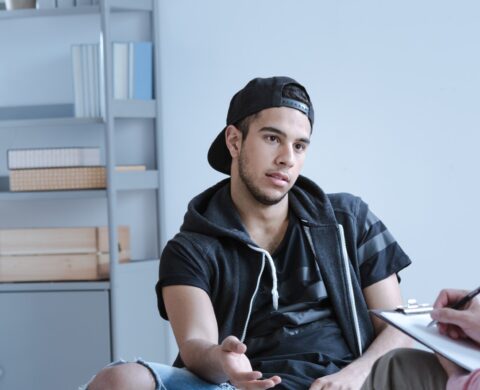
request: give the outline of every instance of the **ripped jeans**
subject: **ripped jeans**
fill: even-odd
[[[224,383],[217,385],[203,380],[186,369],[182,368],[178,368],[158,363],[146,362],[141,359],[137,359],[136,363],[143,365],[150,370],[155,380],[155,389],[158,390],[235,390],[236,388],[230,384]],[[108,365],[107,367],[115,366],[127,363],[125,360],[119,360]],[[80,386],[78,390],[88,390],[88,385],[94,379],[92,378],[86,385]]]

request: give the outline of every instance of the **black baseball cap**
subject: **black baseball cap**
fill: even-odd
[[[284,106],[296,109],[304,113],[308,118],[313,130],[314,116],[314,110],[309,98],[307,103],[298,100],[283,96],[284,88],[288,85],[294,85],[304,90],[308,97],[308,94],[303,86],[292,78],[286,77],[273,77],[269,78],[256,78],[252,80],[242,89],[235,94],[230,102],[225,128],[220,133],[213,142],[208,152],[208,162],[215,170],[230,175],[231,157],[225,141],[225,131],[228,126],[236,124],[241,120],[262,110],[273,107],[280,107]]]

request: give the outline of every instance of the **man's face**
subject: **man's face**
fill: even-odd
[[[242,140],[240,152],[238,156],[238,173],[240,180],[253,197],[259,202],[265,205],[274,205],[282,200],[294,184],[301,171],[309,142],[311,130],[310,123],[306,115],[295,109],[284,107],[276,107],[263,110],[251,121],[247,137]]]

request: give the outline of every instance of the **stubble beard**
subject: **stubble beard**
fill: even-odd
[[[239,177],[247,189],[255,200],[264,205],[269,206],[276,205],[287,195],[288,191],[281,195],[277,197],[272,197],[263,192],[262,189],[255,185],[251,176],[248,172],[246,167],[248,164],[245,155],[242,150],[239,157],[238,162]]]

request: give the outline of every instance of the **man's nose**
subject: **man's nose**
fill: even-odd
[[[279,153],[277,159],[277,164],[282,165],[289,167],[293,166],[294,162],[294,152],[293,145],[285,144],[280,148]]]

